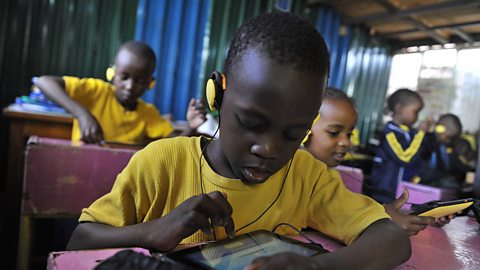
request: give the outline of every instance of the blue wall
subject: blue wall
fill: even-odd
[[[163,1],[147,0],[140,0],[137,12],[137,22],[135,39],[144,41],[152,47],[157,57],[157,66],[155,71],[156,87],[145,94],[143,100],[153,103],[160,109],[161,113],[172,113],[175,119],[184,119],[189,99],[197,96],[200,85],[199,75],[201,70],[203,42],[205,37],[206,23],[208,18],[211,1],[207,0],[167,0]]]

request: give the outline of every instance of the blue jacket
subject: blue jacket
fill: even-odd
[[[410,181],[417,177],[421,164],[422,144],[425,133],[414,129],[410,129],[405,126],[399,126],[392,122],[388,122],[384,129],[381,140],[374,159],[374,163],[371,176],[371,183],[374,189],[372,192],[372,197],[382,203],[388,203],[395,199],[396,191],[399,181]]]

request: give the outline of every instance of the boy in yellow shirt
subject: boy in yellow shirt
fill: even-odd
[[[265,269],[274,269],[294,267],[337,269],[382,269],[391,268],[409,258],[410,244],[407,235],[401,228],[390,221],[382,206],[365,196],[357,194],[351,195],[339,181],[330,178],[325,165],[298,147],[318,112],[329,72],[329,55],[323,38],[311,25],[291,13],[272,12],[251,19],[238,29],[232,42],[225,63],[225,75],[213,72],[207,93],[209,104],[220,111],[219,139],[184,137],[156,141],[137,153],[117,179],[111,191],[82,212],[80,223],[71,237],[68,249],[81,249],[138,246],[165,251],[175,248],[178,244],[220,239],[261,229],[272,230],[283,221],[298,228],[311,227],[350,245],[338,251],[309,258],[293,253],[283,253],[261,260]]]
[[[52,76],[42,76],[35,83],[45,94],[49,98],[54,101],[74,115],[75,119],[72,134],[72,141],[82,140],[88,143],[99,143],[103,141],[117,142],[131,144],[145,144],[155,139],[179,135],[191,135],[205,120],[205,115],[202,104],[195,105],[195,100],[190,101],[187,114],[188,128],[180,134],[173,134],[174,129],[170,122],[162,117],[154,105],[146,103],[140,99],[147,89],[154,86],[153,72],[156,64],[155,54],[151,48],[144,43],[136,41],[130,41],[123,44],[118,48],[115,58],[115,65],[107,70],[107,76],[111,77],[112,84],[99,79],[89,78],[82,79],[65,76],[61,78]]]

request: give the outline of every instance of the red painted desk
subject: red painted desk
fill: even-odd
[[[45,217],[53,218],[64,217],[78,217],[82,209],[103,195],[109,192],[117,176],[127,164],[132,156],[138,149],[117,148],[88,144],[76,144],[68,140],[34,137],[30,138],[25,153],[24,180],[22,198],[20,233],[18,260],[18,268],[28,270],[31,245],[33,238],[33,219]]]
[[[465,217],[458,217],[449,224],[442,228],[430,227],[418,234],[417,236],[411,237],[412,247],[412,257],[406,262],[395,269],[449,269],[480,269],[480,237],[479,224],[473,219]],[[98,250],[67,252],[52,252],[49,256],[47,269],[63,270],[68,269],[74,270],[79,269],[91,269],[101,261],[113,255],[121,249],[107,249],[105,250]],[[314,240],[320,243],[328,250],[335,250],[343,246],[339,244],[314,233],[309,233],[308,236]],[[136,251],[148,254],[146,250],[137,248]]]

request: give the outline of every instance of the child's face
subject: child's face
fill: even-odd
[[[452,143],[453,140],[458,137],[460,132],[459,133],[458,129],[452,128],[447,125],[443,125],[447,127],[445,132],[441,133],[436,133],[437,135],[437,137],[440,143],[447,145],[451,143]],[[440,124],[442,124],[441,122]]]
[[[223,176],[240,179],[245,183],[251,184],[262,183],[284,166],[294,155],[318,111],[325,85],[326,76],[321,74],[308,71],[298,71],[291,65],[284,65],[273,61],[263,54],[255,49],[248,49],[239,61],[233,66],[231,74],[226,77],[227,85],[220,113],[221,120],[220,129],[220,147],[216,147],[216,152],[211,154],[219,157],[215,170]]]
[[[395,113],[394,118],[396,118],[399,123],[407,126],[411,126],[417,122],[419,112],[421,111],[423,107],[421,102],[419,100],[415,100],[405,105],[398,105],[398,108]]]
[[[148,61],[140,57],[138,57],[127,50],[123,50],[118,53],[115,62],[115,75],[113,81],[115,88],[115,94],[118,101],[125,107],[133,107],[136,105],[137,99],[143,95],[152,79],[152,74],[151,67]]]
[[[348,102],[340,100],[325,99],[320,110],[320,118],[312,128],[312,133],[306,146],[306,149],[316,158],[331,167],[337,166],[343,161],[345,156],[351,145],[350,137],[356,123],[357,114],[355,108]]]

